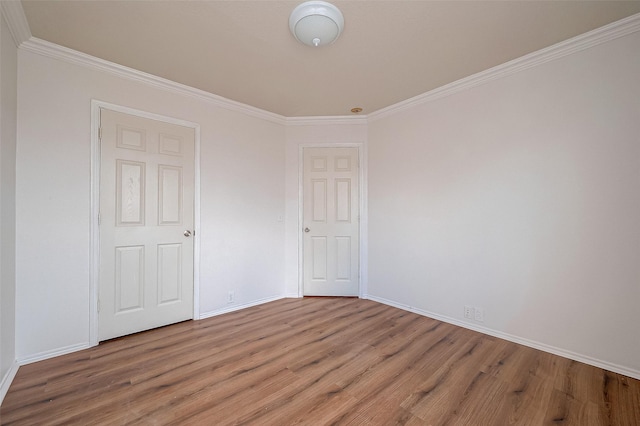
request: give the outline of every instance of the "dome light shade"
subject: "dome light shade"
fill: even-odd
[[[297,6],[292,12],[289,19],[289,25],[292,33],[297,40],[307,45],[317,47],[327,45],[333,43],[338,37],[342,31],[344,26],[344,19],[342,14],[338,8],[328,2],[322,1],[307,1]]]

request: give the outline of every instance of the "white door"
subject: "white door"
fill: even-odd
[[[193,265],[195,138],[194,129],[108,110],[101,109],[100,229],[99,326],[99,340],[104,340],[193,318]]]
[[[359,157],[357,148],[304,148],[303,153],[303,255],[303,294],[307,296],[357,296],[359,292]]]

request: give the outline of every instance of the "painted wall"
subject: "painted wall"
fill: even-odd
[[[338,145],[345,144],[361,144],[361,155],[366,158],[367,123],[363,120],[325,118],[327,119],[299,120],[291,120],[286,127],[286,179],[285,252],[285,273],[286,293],[288,297],[299,297],[299,256],[298,247],[300,226],[299,221],[300,186],[300,149],[304,146]],[[362,285],[366,285],[366,275],[361,278]],[[366,229],[366,215],[364,215],[365,224],[364,229]],[[364,250],[366,250],[366,237]]]
[[[638,326],[638,305],[640,298],[640,36],[639,32],[559,59],[371,122],[369,128],[369,290],[370,296],[543,346],[611,366],[640,378],[640,337]],[[463,305],[485,308],[484,323],[474,323],[463,318]]]
[[[18,81],[17,228],[18,233],[16,266],[17,284],[17,356],[19,360],[32,360],[84,347],[89,343],[89,325],[90,133],[90,102],[94,99],[198,123],[201,127],[201,226],[198,232],[201,240],[200,313],[204,317],[229,308],[227,296],[229,290],[235,291],[235,306],[284,295],[284,223],[277,220],[284,214],[285,136],[283,124],[222,108],[213,103],[20,49],[18,60],[19,74]]]
[[[390,116],[366,122],[331,120],[289,120],[286,125],[228,110],[205,101],[23,50],[18,53],[18,136],[15,195],[18,239],[16,246],[16,349],[18,360],[33,360],[81,348],[89,344],[90,102],[92,98],[201,124],[201,264],[200,313],[206,316],[278,297],[298,295],[298,254],[299,154],[301,146],[362,142],[369,178],[364,194],[369,204],[368,244],[369,267],[363,271],[364,295],[472,326],[613,366],[640,376],[640,346],[633,313],[639,297],[640,207],[640,143],[639,34],[635,34]],[[462,318],[462,305],[480,306],[486,311],[484,323],[472,323]],[[227,304],[227,291],[235,291],[235,304]],[[2,319],[6,312],[3,292]],[[0,351],[4,354],[4,331]]]
[[[15,218],[16,121],[17,95],[17,49],[4,17],[0,14],[0,59],[0,402],[2,400],[16,369],[15,342]]]

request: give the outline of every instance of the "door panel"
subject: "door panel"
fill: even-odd
[[[159,225],[178,225],[181,223],[182,201],[183,197],[182,178],[182,168],[172,166],[160,165],[159,168]]]
[[[128,311],[143,309],[143,299],[144,291],[143,287],[144,279],[144,246],[131,246],[127,247],[115,247],[116,255],[115,272],[115,288],[116,296],[115,300],[116,304],[115,309],[116,314],[122,313]]]
[[[193,238],[184,234],[187,230],[193,233],[194,216],[195,134],[193,129],[172,124],[102,109],[101,121],[100,231],[99,341],[193,318]]]
[[[145,201],[145,163],[126,161],[118,159],[116,162],[116,196],[117,226],[143,226],[145,217],[144,213]]]
[[[303,294],[321,296],[356,296],[359,292],[359,185],[358,148],[305,148],[303,152],[303,236],[304,240],[303,253]]]
[[[181,272],[182,264],[182,244],[160,244],[158,247],[158,302],[160,305],[168,303],[177,302],[181,301],[182,289],[182,276]]]

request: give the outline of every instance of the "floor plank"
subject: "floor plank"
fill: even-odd
[[[289,425],[296,424],[325,425],[640,425],[640,381],[617,374],[367,300],[351,298],[307,298],[282,300],[199,321],[189,321],[101,343],[98,347],[20,367],[0,409],[0,425]]]

